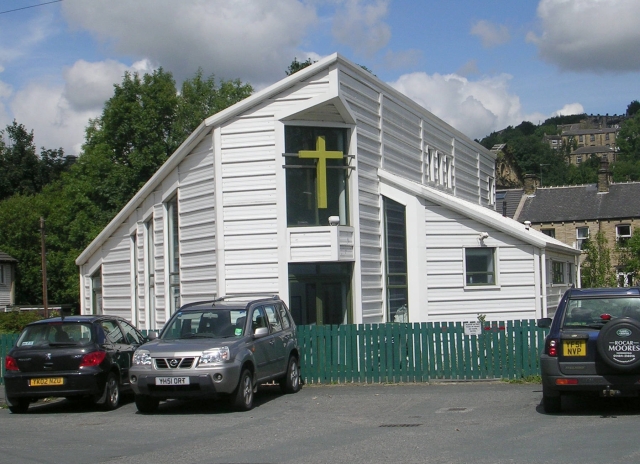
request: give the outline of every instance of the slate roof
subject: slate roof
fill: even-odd
[[[17,262],[17,260],[9,255],[1,251],[0,252],[0,262]]]
[[[625,183],[610,184],[608,193],[598,193],[597,184],[591,184],[576,186],[538,188],[534,195],[525,198],[522,210],[516,219],[521,222],[528,220],[534,223],[561,222],[591,220],[599,220],[633,218],[640,218],[640,181],[639,182]]]
[[[521,200],[524,190],[522,189],[508,189],[506,190],[498,190],[496,193],[496,211],[506,216],[513,219]],[[506,215],[503,212],[503,202],[506,202]]]

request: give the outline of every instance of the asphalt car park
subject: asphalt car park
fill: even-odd
[[[62,399],[31,405],[26,414],[13,415],[6,409],[0,410],[0,456],[15,463],[74,463],[97,462],[124,463],[144,462],[161,463],[340,463],[402,462],[465,463],[546,462],[550,463],[635,462],[640,453],[636,430],[640,408],[629,398],[593,398],[567,397],[561,414],[546,414],[541,406],[542,389],[540,384],[511,384],[503,382],[471,382],[467,383],[323,386],[305,385],[296,395],[282,395],[278,385],[261,388],[256,395],[254,410],[239,413],[223,402],[195,400],[190,401],[172,400],[161,403],[153,416],[139,413],[132,399],[124,397],[120,409],[106,411]]]

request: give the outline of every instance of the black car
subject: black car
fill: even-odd
[[[25,413],[31,402],[50,397],[64,397],[70,399],[87,398],[104,409],[111,410],[118,407],[121,393],[130,389],[129,374],[133,352],[147,340],[136,328],[120,316],[75,316],[51,318],[34,322],[26,326],[5,360],[5,392],[7,404],[12,413]]]
[[[547,413],[561,412],[561,397],[568,394],[593,394],[605,397],[630,396],[637,397],[640,391],[640,288],[612,288],[578,289],[574,288],[566,291],[559,304],[553,319],[547,318],[538,320],[538,327],[551,327],[545,342],[545,348],[540,358],[543,389],[543,408]]]

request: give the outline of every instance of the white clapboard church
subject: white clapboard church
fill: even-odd
[[[237,294],[278,294],[288,303],[298,324],[330,324],[477,320],[478,314],[485,314],[488,321],[542,317],[553,311],[563,291],[577,281],[579,251],[502,215],[495,211],[495,155],[359,66],[335,53],[205,120],[79,256],[81,313],[104,313],[122,315],[145,329],[159,328],[181,304]]]

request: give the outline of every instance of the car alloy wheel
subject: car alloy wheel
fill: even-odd
[[[291,356],[289,360],[286,376],[280,380],[280,384],[281,390],[285,393],[297,393],[300,389],[300,375],[298,361],[295,356]]]
[[[238,410],[245,411],[253,409],[254,403],[253,378],[251,373],[248,369],[244,369],[241,374],[239,383],[235,393],[235,406]]]

